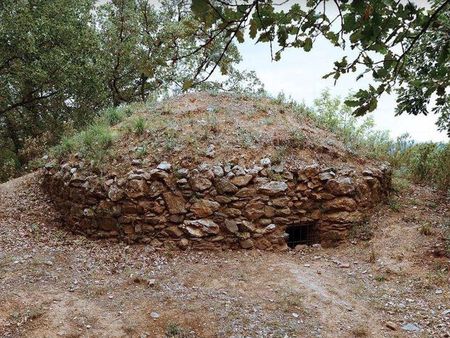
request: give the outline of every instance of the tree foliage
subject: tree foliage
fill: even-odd
[[[8,150],[16,155],[14,161],[18,164],[23,161],[19,155],[27,138],[36,137],[47,130],[52,130],[56,125],[69,120],[79,121],[87,111],[96,107],[102,98],[98,93],[100,82],[95,52],[98,48],[98,40],[92,24],[92,0],[80,0],[76,2],[69,0],[60,0],[52,2],[44,0],[27,1],[5,0],[0,3],[0,130],[2,154]]]
[[[224,49],[224,44],[221,38],[212,40],[209,32],[202,29],[199,21],[192,16],[189,4],[183,1],[162,1],[158,9],[153,6],[149,0],[115,0],[100,7],[98,18],[102,40],[101,53],[104,57],[106,81],[111,99],[114,105],[139,99],[145,100],[149,94],[157,90],[184,90],[194,87],[204,81],[197,81],[205,72],[211,73],[216,67],[220,67],[224,75],[231,69],[233,64],[241,60],[239,54],[234,45],[229,48],[221,59],[216,55]]]
[[[450,79],[450,43],[449,34],[450,0],[433,0],[428,9],[410,1],[379,0],[369,1],[355,0],[351,1],[309,0],[299,3],[284,2],[281,6],[272,1],[256,0],[192,0],[192,10],[205,26],[232,41],[237,40],[243,42],[247,29],[250,38],[260,42],[270,42],[273,60],[279,60],[286,48],[299,48],[309,53],[318,38],[324,38],[336,47],[354,50],[340,60],[336,60],[333,71],[324,76],[337,80],[343,74],[359,72],[358,79],[365,76],[371,76],[375,84],[358,91],[354,97],[345,103],[354,108],[354,114],[359,116],[376,109],[379,96],[395,89],[398,93],[398,101],[397,114],[407,113],[416,115],[429,113],[429,104],[433,97],[432,111],[439,115],[438,126],[440,130],[447,130],[450,136],[450,105],[448,87]]]
[[[241,60],[236,46],[221,37],[213,39],[214,32],[203,28],[191,12],[189,3],[182,0],[163,0],[157,8],[148,0],[114,0],[99,6],[95,0],[5,0],[0,2],[0,180],[7,178],[50,145],[55,143],[66,130],[83,126],[93,120],[101,108],[147,99],[150,94],[155,95],[162,92],[187,90],[201,86],[224,89],[222,83],[205,80],[218,67],[226,77],[229,88],[243,82],[242,74],[235,71],[233,65]]]

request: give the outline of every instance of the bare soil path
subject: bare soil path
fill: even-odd
[[[250,251],[218,252],[182,252],[156,251],[148,246],[128,246],[123,243],[90,240],[66,231],[60,223],[58,213],[40,189],[36,173],[0,185],[0,337],[408,337],[450,337],[450,291],[449,258],[444,256],[444,233],[450,219],[448,200],[429,188],[414,186],[376,212],[364,227],[355,230],[354,239],[337,248],[309,247],[285,253]],[[360,240],[371,233],[372,237],[367,241]]]

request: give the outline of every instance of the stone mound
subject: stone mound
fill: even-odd
[[[363,222],[372,208],[386,197],[390,188],[391,172],[388,166],[359,156],[346,149],[335,136],[313,126],[306,118],[299,121],[293,113],[271,103],[258,103],[258,109],[252,112],[251,107],[255,108],[256,103],[231,96],[212,97],[206,94],[195,94],[173,99],[160,105],[158,109],[172,112],[157,116],[180,127],[177,147],[160,151],[159,142],[163,139],[149,131],[139,137],[127,135],[119,139],[115,157],[100,170],[91,167],[87,161],[77,154],[57,164],[48,164],[44,170],[44,186],[62,213],[68,226],[93,238],[112,238],[133,243],[148,243],[153,246],[186,249],[250,249],[281,250],[298,245],[319,243],[332,245],[344,239],[353,225]],[[215,109],[218,122],[213,136],[200,137],[199,148],[205,146],[206,152],[194,157],[183,137],[190,138],[205,126],[199,122],[211,115],[211,109]],[[232,143],[238,125],[243,130],[258,131],[262,139],[246,147]],[[145,139],[151,151],[147,158],[135,159],[130,149],[137,146]],[[302,129],[304,142],[301,147],[286,141],[287,130]],[[260,123],[270,113],[282,116],[269,126]],[[285,157],[273,158],[281,146]],[[190,121],[192,130],[184,130],[186,121]],[[151,113],[137,112],[142,115]]]

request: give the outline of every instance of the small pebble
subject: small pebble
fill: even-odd
[[[385,324],[387,328],[389,328],[391,330],[396,331],[397,329],[397,325],[396,327],[395,323],[388,321],[389,322],[385,322],[387,323]]]

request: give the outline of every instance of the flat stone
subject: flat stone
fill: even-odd
[[[198,219],[200,220],[195,220],[183,221],[186,226],[187,229],[188,225],[190,227],[195,227],[206,233],[211,234],[218,234],[220,230],[219,226],[213,221],[208,219]]]
[[[406,331],[411,332],[418,332],[420,331],[420,327],[415,324],[411,323],[406,323],[408,324],[403,325],[401,328]]]
[[[356,201],[353,199],[349,197],[339,197],[328,201],[323,204],[323,208],[326,210],[339,210],[352,211],[356,210],[357,206]]]
[[[285,192],[288,188],[287,184],[285,182],[277,181],[271,181],[265,184],[264,184],[257,189],[262,193],[269,195],[275,195],[282,192]]]
[[[397,329],[397,325],[394,323],[389,321],[385,323],[386,327],[390,329],[391,330],[396,331]]]
[[[146,182],[147,181],[134,179],[129,181],[126,189],[126,193],[128,197],[132,198],[136,198],[141,197],[147,194],[148,190],[148,186]]]
[[[320,168],[318,164],[314,164],[306,166],[299,170],[300,175],[301,173],[302,178],[307,178],[309,179],[314,177],[319,174]]]
[[[232,170],[233,174],[237,176],[245,175],[245,169],[241,166],[237,165],[232,168]]]
[[[271,160],[268,158],[264,158],[260,160],[260,164],[264,167],[267,167],[271,165]]]
[[[188,176],[189,172],[190,171],[186,168],[181,168],[177,170],[177,174],[181,177],[186,178]]]
[[[182,195],[178,195],[174,193],[170,192],[165,192],[164,194],[163,192],[163,197],[170,214],[183,214],[187,212],[185,206],[186,203]]]
[[[212,167],[212,171],[216,177],[223,177],[224,175],[224,171],[222,167],[218,165],[216,165]]]
[[[353,180],[349,177],[341,177],[329,180],[326,184],[327,189],[333,194],[336,195],[349,195],[354,193],[355,191],[355,186]]]
[[[333,172],[331,171],[329,172],[324,172],[319,174],[319,179],[322,181],[327,181],[334,178],[337,175]]]
[[[253,224],[250,222],[244,220],[244,221],[237,226],[241,228],[239,229],[244,232],[248,232],[252,233],[256,230]]]
[[[270,224],[265,227],[265,231],[267,232],[271,232],[275,230],[277,226],[274,224],[272,223]]]
[[[361,213],[357,211],[353,212],[341,211],[338,212],[330,213],[322,215],[322,220],[331,222],[336,223],[351,223],[356,222],[361,220]]]
[[[256,189],[248,187],[246,187],[241,189],[236,193],[237,198],[238,197],[251,197],[255,196],[257,192]]]
[[[193,236],[194,237],[203,237],[204,235],[204,234],[201,229],[195,227],[189,226],[185,226],[185,228],[189,235]]]
[[[278,209],[276,210],[275,213],[276,216],[289,216],[291,213],[291,211],[289,207],[284,207],[286,208]]]
[[[251,220],[254,220],[260,218],[264,215],[264,210],[265,204],[261,201],[251,201],[246,205],[243,213],[245,217]]]
[[[204,177],[200,176],[198,176],[190,179],[190,183],[193,190],[196,191],[203,191],[211,187],[212,186],[212,182],[208,179]]]
[[[238,217],[242,214],[241,210],[240,210],[236,208],[227,208],[223,210],[223,213],[227,215],[229,217],[234,218]]]
[[[157,167],[157,169],[161,170],[168,171],[171,169],[171,164],[165,161],[161,162]]]
[[[232,233],[237,233],[239,230],[236,221],[227,219],[224,223],[227,230]]]
[[[174,215],[170,215],[168,219],[171,223],[176,223],[178,224],[183,222],[185,218],[183,214],[172,214]]]
[[[215,197],[215,200],[220,203],[222,204],[226,204],[231,202],[233,200],[230,197],[221,195],[219,195]]]
[[[252,175],[245,175],[241,176],[236,176],[231,179],[231,183],[239,187],[241,187],[245,186],[249,184],[253,177]]]
[[[227,193],[236,193],[238,190],[238,188],[232,183],[227,179],[223,178],[220,178],[215,180],[215,185],[217,189],[217,190],[220,194]]]
[[[254,244],[252,240],[250,239],[246,239],[241,241],[240,242],[240,246],[244,249],[249,249],[253,248]]]
[[[290,201],[289,197],[278,197],[280,198],[273,199],[272,202],[273,205],[279,207],[286,207]]]
[[[172,226],[170,227],[169,227],[165,230],[173,237],[180,237],[184,234],[183,233],[177,226]]]
[[[248,172],[248,173],[253,175],[257,175],[263,168],[258,166],[254,166],[246,171]]]
[[[220,204],[217,202],[205,199],[201,199],[193,204],[190,208],[190,211],[194,213],[197,217],[202,218],[207,217],[211,215],[220,208]]]
[[[112,200],[110,201],[117,201],[121,200],[124,196],[125,195],[123,190],[119,188],[115,185],[112,185],[109,189],[108,193],[108,197]]]

